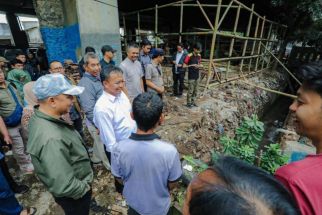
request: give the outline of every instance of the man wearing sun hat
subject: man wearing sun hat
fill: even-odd
[[[38,100],[39,106],[35,106],[35,112],[29,123],[29,137],[27,150],[30,154],[35,168],[35,172],[54,197],[56,202],[62,207],[66,215],[88,215],[89,211],[91,196],[91,185],[93,178],[93,172],[91,168],[90,160],[81,137],[74,127],[63,120],[61,116],[69,111],[73,103],[73,96],[79,95],[84,91],[84,87],[73,86],[60,74],[51,74],[40,77],[33,86],[33,91]]]

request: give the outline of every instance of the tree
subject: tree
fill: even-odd
[[[281,58],[285,52],[286,47],[289,42],[303,41],[304,35],[308,35],[318,20],[322,18],[322,5],[320,0],[270,0],[275,13],[276,20],[281,23],[286,24],[288,27],[284,40],[285,39],[281,46],[279,56]],[[316,39],[311,37],[310,41],[312,42],[312,39]],[[308,38],[307,36],[304,38]]]

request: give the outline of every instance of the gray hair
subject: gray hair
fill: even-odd
[[[98,59],[99,61],[99,58],[97,54],[93,52],[89,52],[85,54],[84,59],[84,64],[88,64],[89,59]]]
[[[131,48],[135,48],[139,49],[139,46],[135,43],[131,43],[133,44],[129,44],[127,47],[126,52],[128,52]]]
[[[102,82],[109,79],[112,73],[113,74],[119,74],[123,75],[123,72],[121,68],[115,66],[111,66],[109,67],[105,67],[100,74],[100,77]]]

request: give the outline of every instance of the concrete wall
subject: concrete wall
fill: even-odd
[[[40,27],[40,31],[46,48],[48,59],[49,61],[56,60],[63,62],[66,59],[72,59],[75,63],[77,60],[77,51],[80,56],[80,38],[78,22],[76,10],[76,0],[35,0],[34,5],[37,16],[39,19]]]
[[[76,0],[76,4],[78,17],[81,41],[82,53],[84,53],[85,46],[91,46],[95,48],[97,53],[101,55],[100,49],[104,45],[111,45],[117,52],[115,58],[116,64],[119,64],[121,61],[121,48],[119,28],[119,20],[118,7],[117,0],[102,0],[98,1],[92,0]]]

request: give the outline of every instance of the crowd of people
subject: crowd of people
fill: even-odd
[[[117,66],[113,60],[116,50],[106,44],[101,48],[102,56],[100,60],[93,47],[86,47],[84,56],[78,65],[68,61],[50,61],[48,73],[40,76],[26,66],[26,56],[20,51],[10,63],[10,70],[5,69],[4,64],[0,64],[0,131],[2,135],[2,146],[0,150],[0,215],[25,215],[36,214],[37,209],[33,207],[23,208],[18,202],[14,194],[28,192],[29,187],[17,184],[11,175],[4,157],[6,150],[11,150],[22,174],[35,174],[53,196],[57,204],[61,206],[66,215],[88,215],[90,210],[93,177],[93,165],[103,165],[114,177],[115,190],[125,198],[129,207],[128,214],[159,215],[170,214],[171,199],[170,192],[177,184],[183,174],[179,154],[174,144],[164,141],[155,132],[156,128],[164,123],[163,102],[165,91],[162,64],[164,60],[164,50],[152,47],[148,40],[142,42],[142,48],[135,44],[129,44],[126,50],[126,58]],[[183,209],[184,215],[227,214],[260,214],[307,215],[322,214],[322,186],[320,182],[322,175],[319,171],[321,167],[322,137],[322,70],[319,65],[303,66],[300,70],[304,81],[298,92],[298,97],[290,107],[296,116],[298,124],[298,133],[310,137],[317,149],[317,154],[308,157],[301,161],[289,164],[277,170],[275,177],[251,165],[232,157],[222,157],[210,168],[196,176],[189,185]],[[173,70],[173,91],[171,96],[183,97],[185,72],[188,71],[188,89],[186,107],[191,108],[197,106],[197,96],[201,63],[201,47],[196,43],[189,54],[179,42],[172,58]],[[85,143],[84,125],[93,139],[92,149]],[[1,56],[0,62],[9,63]]]

